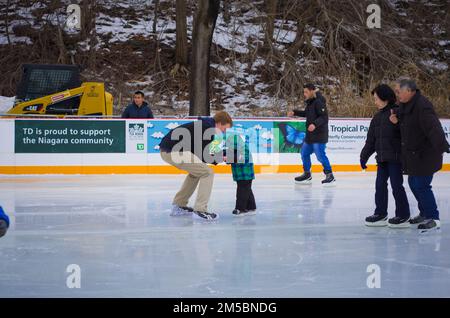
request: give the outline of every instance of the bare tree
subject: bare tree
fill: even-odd
[[[157,23],[159,15],[159,8],[160,2],[161,1],[157,0],[155,1],[154,10],[154,14],[152,30],[155,55],[154,63],[153,67],[155,73],[160,72],[162,72],[161,60],[160,51],[161,51],[160,46],[159,40],[157,32]]]
[[[11,45],[11,42],[9,32],[9,16],[10,0],[7,0],[6,2],[5,19],[5,28],[7,40],[9,45]]]
[[[222,3],[223,1],[222,9],[224,22],[228,24],[229,23],[231,22],[230,10],[231,4],[231,0],[223,0]]]
[[[268,48],[272,47],[272,44],[274,32],[274,22],[277,12],[277,8],[278,0],[266,0],[266,8],[267,12],[266,21],[266,31],[265,46]]]
[[[64,42],[64,39],[63,28],[61,24],[59,24],[57,29],[58,33],[57,40],[57,45],[59,50],[59,54],[58,58],[57,63],[63,64],[67,64],[67,51],[66,46]]]
[[[154,16],[152,28],[153,35],[156,37],[157,29],[157,25],[159,9],[159,5],[160,1],[159,0],[155,0],[154,11]]]
[[[89,63],[88,63],[91,70],[95,69],[96,63],[96,50],[97,42],[96,21],[96,15],[98,10],[97,5],[97,0],[90,0],[90,17],[89,15],[90,21],[87,22],[90,24],[89,49]]]
[[[193,32],[192,53],[191,84],[190,82],[190,106],[189,113],[191,116],[200,115],[206,116],[210,114],[209,87],[210,50],[215,26],[220,6],[220,0],[199,0],[197,6],[197,8],[194,20]]]
[[[186,12],[186,0],[176,0],[176,62],[175,66],[172,71],[172,75],[174,76],[180,71],[185,74],[187,74],[187,69],[186,67],[188,63],[187,31]]]
[[[95,1],[86,0],[82,0],[81,7],[81,32],[80,32],[82,41],[83,40],[87,40],[89,37],[93,28],[95,28],[95,13],[93,9],[95,5]]]

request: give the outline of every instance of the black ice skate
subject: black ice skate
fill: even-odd
[[[425,222],[426,221],[425,217],[421,216],[422,215],[418,215],[415,217],[410,219],[410,224],[421,224]]]
[[[322,185],[327,186],[329,186],[334,185],[334,184],[336,180],[332,172],[327,172],[325,173],[326,177],[323,181],[322,179]]]
[[[256,214],[256,210],[242,210],[237,209],[233,210],[232,214],[236,216],[243,216],[250,215],[254,215]]]
[[[418,228],[420,232],[421,233],[425,233],[430,231],[439,230],[440,228],[440,220],[436,220],[430,219],[431,220],[427,220],[426,222],[419,225]]]
[[[218,219],[219,216],[217,214],[213,213],[197,211],[193,211],[193,214],[194,218],[206,221],[212,221]]]
[[[298,184],[311,184],[312,182],[312,177],[310,172],[305,172],[300,176],[295,178],[295,183]]]
[[[409,228],[411,224],[410,223],[410,218],[405,218],[395,217],[388,220],[388,226],[391,228]]]
[[[365,219],[365,225],[369,227],[383,227],[388,225],[387,218],[387,216],[384,216],[375,214],[370,216]]]

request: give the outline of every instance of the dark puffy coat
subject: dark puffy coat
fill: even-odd
[[[449,151],[449,145],[445,137],[445,134],[437,115],[434,110],[432,103],[417,90],[413,98],[407,103],[401,104],[397,112],[399,120],[400,130],[401,130],[402,160],[403,169],[405,174],[416,176],[429,176],[438,171],[442,168],[443,160],[443,153]]]
[[[365,145],[361,151],[360,158],[362,162],[366,163],[372,154],[376,151],[376,160],[378,163],[385,162],[401,162],[401,143],[400,126],[392,123],[389,118],[391,114],[391,110],[398,107],[394,104],[388,104],[387,106],[377,112],[372,119],[369,128]]]
[[[149,103],[144,102],[141,106],[141,107],[137,106],[134,102],[130,104],[126,107],[126,108],[122,114],[122,118],[147,118],[152,119],[155,117],[154,116],[148,104]]]
[[[215,128],[215,119],[208,117],[206,118],[199,118],[199,120],[190,122],[177,127],[168,132],[163,138],[160,143],[160,151],[165,152],[172,152],[174,146],[181,142],[185,133],[189,132],[189,139],[182,146],[186,146],[185,151],[189,148],[188,150],[202,160],[203,162],[208,163],[217,164],[216,158],[211,158],[203,156],[205,153],[209,154],[209,148],[210,144],[214,139],[214,134],[204,133],[209,129]],[[174,136],[171,135],[175,132]],[[211,129],[210,132],[214,132]]]
[[[322,94],[319,91],[314,98],[309,99],[305,101],[306,107],[303,111],[298,110],[294,110],[294,115],[301,117],[306,117],[306,133],[305,142],[310,144],[317,143],[328,143],[328,114],[326,105],[326,101]],[[310,124],[314,124],[316,128],[313,132],[309,132],[308,128]]]

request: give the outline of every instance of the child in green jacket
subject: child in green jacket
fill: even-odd
[[[255,178],[254,171],[254,167],[249,147],[248,137],[247,136],[245,142],[242,137],[237,135],[233,135],[228,138],[226,142],[226,163],[231,164],[233,180],[237,183],[236,200],[235,210],[232,213],[237,216],[246,215],[252,215],[256,214],[256,207],[255,198],[252,189],[252,182]]]

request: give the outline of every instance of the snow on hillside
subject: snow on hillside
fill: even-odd
[[[274,91],[275,83],[270,76],[262,75],[267,60],[256,51],[265,43],[264,2],[261,0],[250,2],[233,1],[230,9],[230,20],[226,22],[222,13],[218,16],[213,38],[213,49],[215,54],[211,64],[212,71],[213,101],[219,101],[219,106],[237,116],[247,115],[250,110],[258,108],[263,112],[271,112],[284,111],[287,103],[284,95]],[[98,0],[98,11],[95,24],[97,38],[95,50],[116,54],[114,49],[134,51],[126,58],[142,56],[155,36],[165,51],[165,72],[170,72],[171,60],[170,50],[175,48],[176,33],[175,8],[173,1],[161,0],[156,18],[156,35],[153,29],[155,14],[154,8],[155,2],[142,0],[124,1]],[[102,77],[115,98],[115,110],[119,112],[123,105],[116,105],[120,96],[120,104],[126,104],[129,92],[139,89],[145,92],[147,98],[161,106],[162,112],[175,110],[176,113],[182,113],[190,107],[185,87],[173,89],[165,87],[160,91],[156,88],[161,80],[149,66],[148,71],[135,77],[131,71],[123,75],[124,80],[119,85],[113,76],[94,72],[88,76],[92,78]],[[17,0],[10,0],[16,9],[9,22],[9,41],[14,44],[33,44],[27,33],[14,34],[14,28],[28,26],[37,31],[43,26],[35,17],[44,6],[38,1],[27,7]],[[273,45],[282,53],[296,40],[297,21],[287,19],[275,19],[274,26]],[[433,73],[448,71],[448,61],[445,57],[449,51],[450,41],[442,37],[435,45],[444,55],[432,54],[418,62]],[[324,32],[309,25],[305,25],[305,30],[310,36],[311,45],[320,51],[324,51]],[[41,20],[62,25],[65,17],[64,5],[55,11],[44,14]],[[406,10],[401,7],[402,1],[388,0],[389,6],[400,15]],[[188,39],[191,40],[193,19],[192,11],[188,9],[187,24]],[[4,24],[0,24],[0,45],[8,44]],[[299,56],[296,65],[302,67],[312,61],[309,56]],[[89,40],[76,43],[78,51],[90,50]],[[12,98],[2,98],[0,111],[12,106]],[[435,36],[441,36],[445,31],[443,26],[436,24],[432,31]],[[405,31],[399,27],[388,29],[388,33],[401,33]],[[286,63],[281,61],[277,66],[280,73],[285,71]],[[319,76],[307,74],[305,78],[319,80]],[[115,66],[106,64],[102,72]],[[70,4],[72,0],[60,0],[65,4]],[[70,46],[70,52],[77,51]],[[115,60],[109,56],[107,61]],[[338,83],[339,78],[331,82]],[[349,27],[342,24],[342,28]]]
[[[15,97],[8,97],[0,96],[0,114],[3,113],[4,113],[11,109],[14,104]]]

